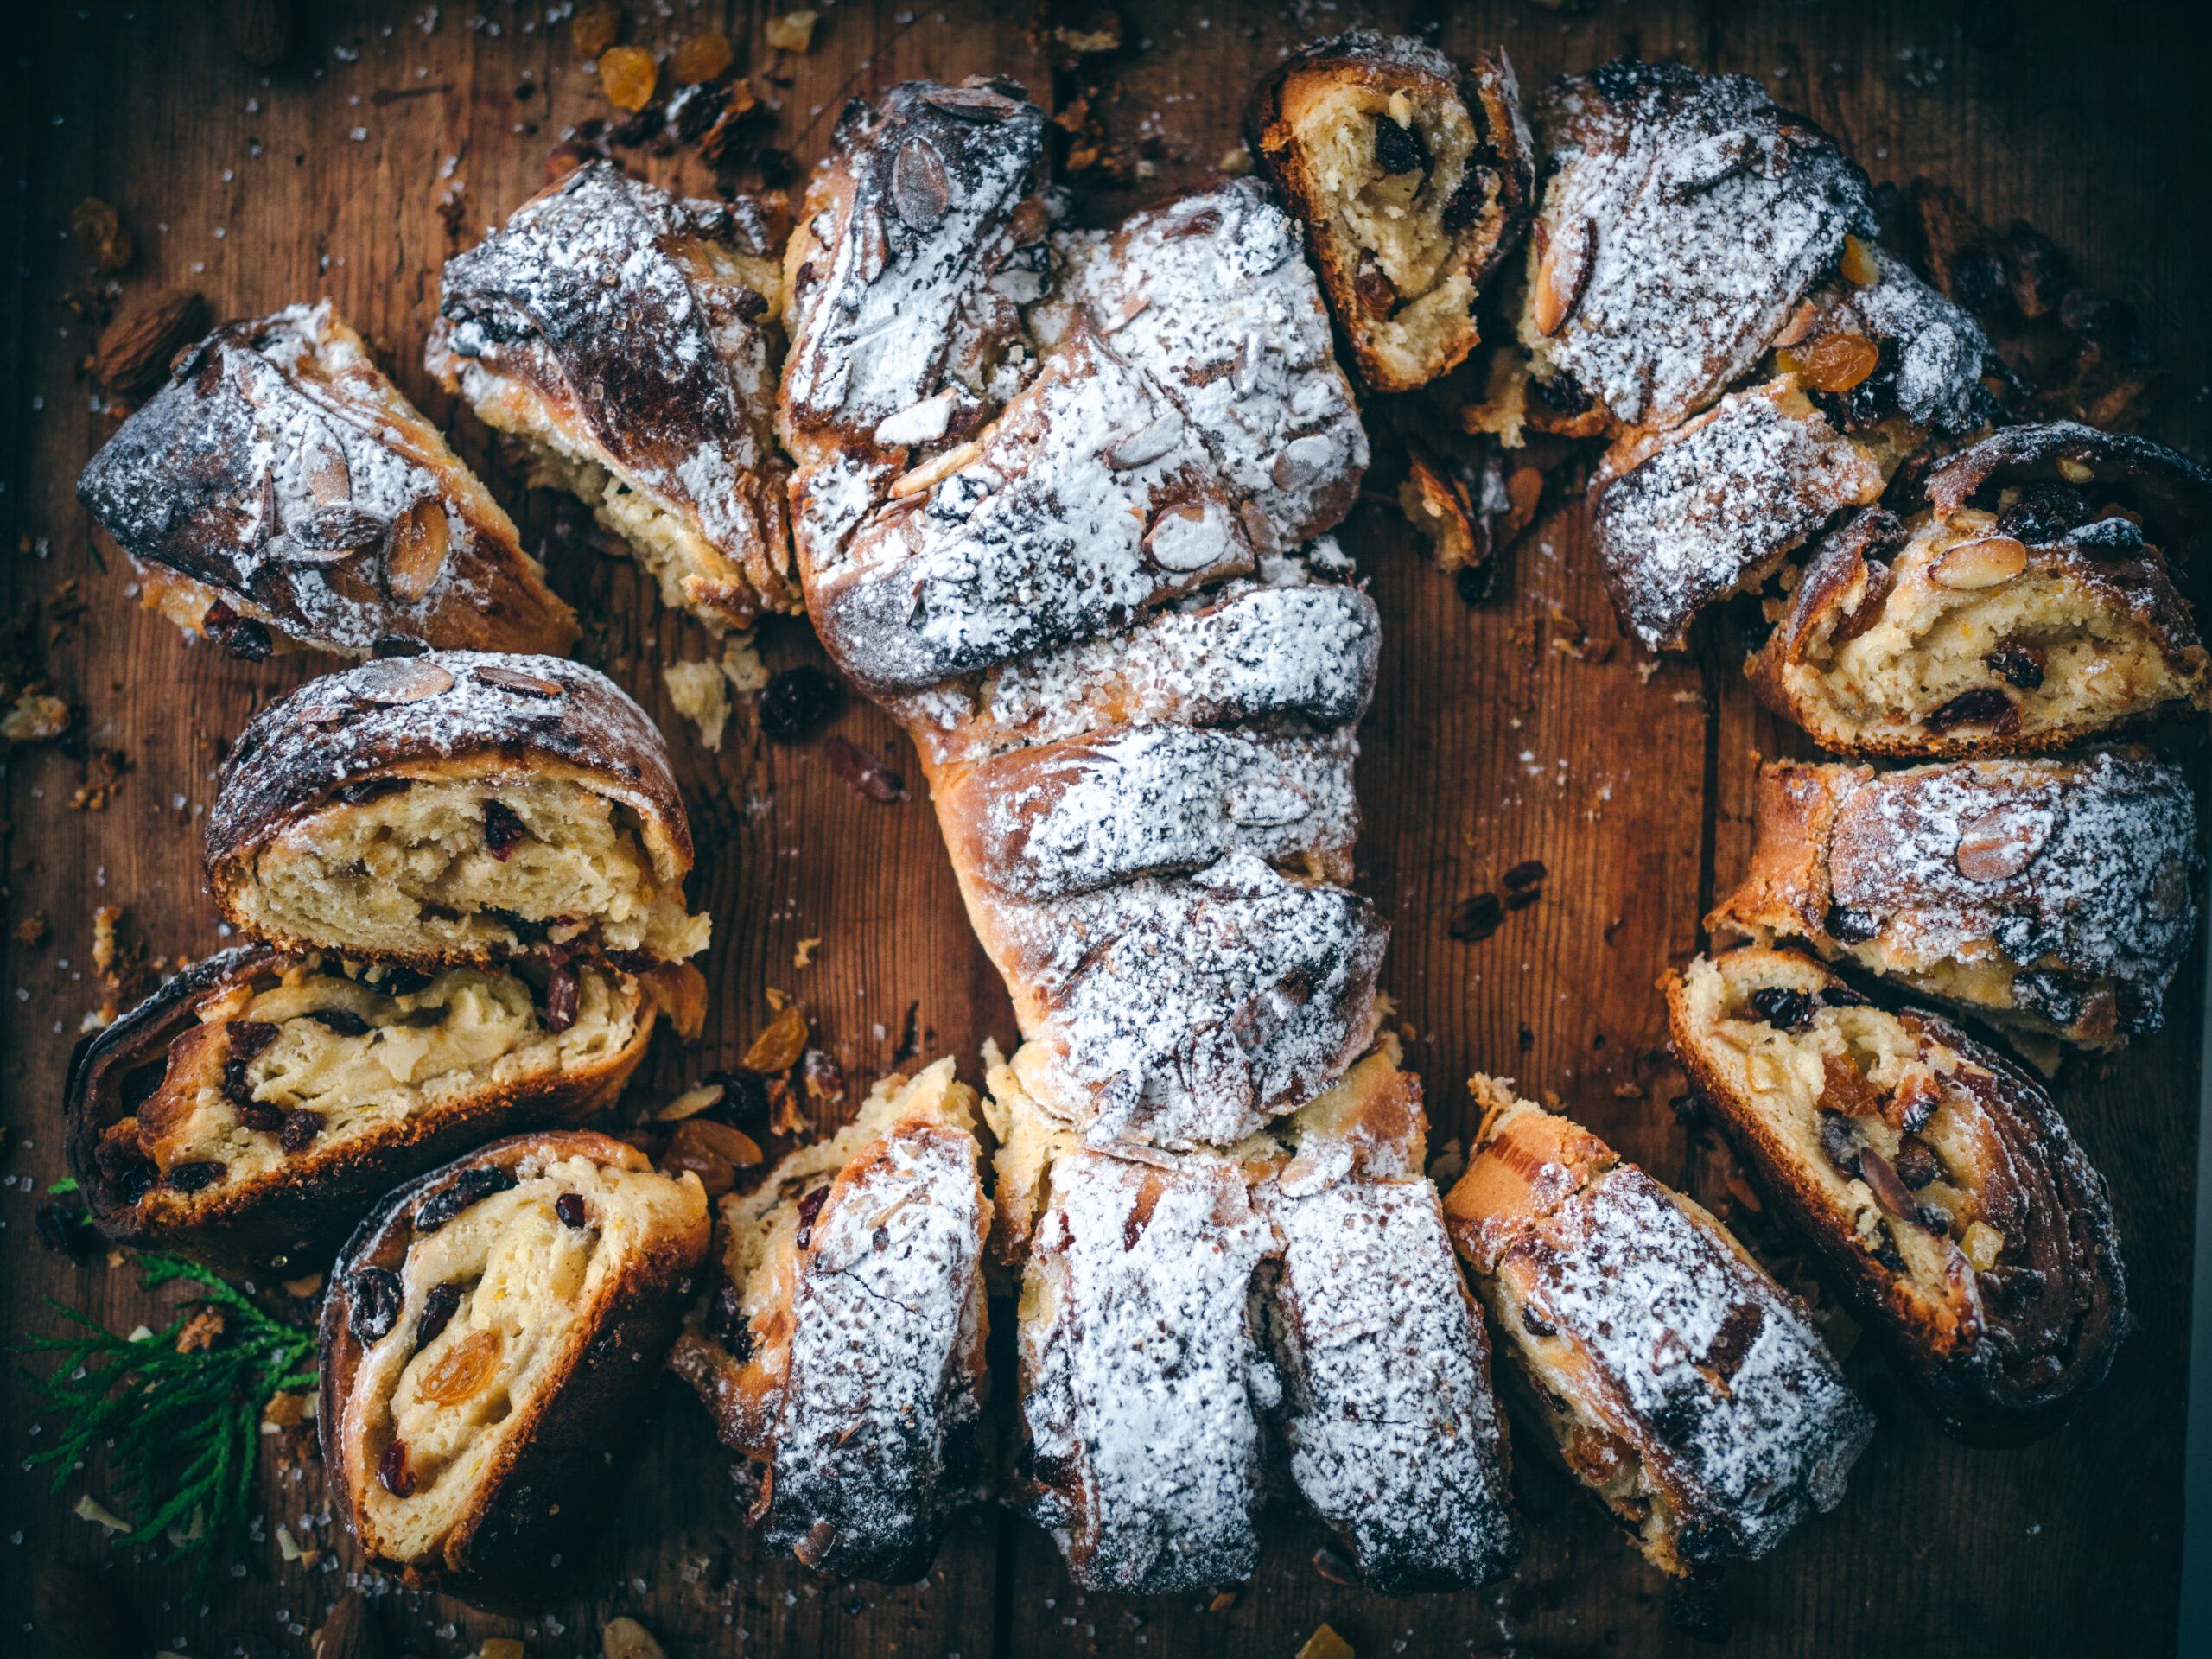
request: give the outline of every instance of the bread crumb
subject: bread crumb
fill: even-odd
[[[729,636],[725,644],[721,659],[721,671],[734,692],[741,694],[752,694],[765,690],[770,677],[756,650],[756,632],[749,630]]]
[[[792,963],[795,969],[803,969],[810,965],[816,950],[821,944],[821,939],[817,937],[804,938],[798,941]]]
[[[728,685],[721,668],[710,662],[678,662],[664,667],[663,677],[674,708],[697,727],[702,744],[710,751],[718,751],[729,711]]]
[[[766,25],[766,43],[772,48],[802,54],[810,50],[812,34],[818,20],[818,13],[810,10],[795,11],[768,20]]]
[[[13,936],[17,944],[28,949],[35,949],[45,943],[49,934],[49,925],[44,911],[35,911],[17,922],[13,931]]]

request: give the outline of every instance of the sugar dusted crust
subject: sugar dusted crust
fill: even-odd
[[[551,658],[454,652],[380,661],[312,682],[257,715],[232,751],[208,823],[204,858],[219,900],[234,922],[290,949],[330,949],[430,965],[556,951],[632,962],[679,961],[705,947],[707,918],[687,914],[681,885],[692,861],[689,828],[660,733],[640,708],[596,671]]]
[[[1542,1422],[1573,1473],[1601,1497],[1655,1565],[1676,1574],[1726,1558],[1755,1559],[1770,1551],[1794,1525],[1840,1503],[1847,1471],[1872,1438],[1874,1421],[1850,1392],[1803,1306],[1770,1281],[1711,1217],[1575,1127],[1479,1077],[1476,1090],[1489,1109],[1465,1174],[1446,1200],[1445,1215]]]
[[[383,639],[412,640],[442,648],[565,652],[578,637],[574,612],[545,586],[540,565],[521,550],[514,524],[448,445],[377,366],[362,339],[323,302],[225,325],[180,356],[170,378],[94,457],[78,482],[79,500],[132,558],[144,582],[144,603],[192,632],[223,639],[236,653],[251,658],[286,644],[364,658]]]
[[[1535,101],[1530,116],[1551,169],[1530,242],[1529,296],[1520,329],[1537,378],[1552,385],[1555,403],[1587,399],[1618,425],[1666,429],[1698,412],[1755,365],[1801,301],[1832,270],[1849,234],[1871,239],[1876,231],[1863,175],[1820,130],[1775,105],[1757,82],[1745,76],[1708,77],[1677,65],[1620,60],[1554,83]]]
[[[398,1191],[360,1224],[336,1264],[321,1325],[321,1434],[335,1505],[365,1555],[417,1587],[544,1586],[562,1555],[607,1513],[608,1469],[623,1467],[640,1430],[655,1370],[632,1356],[663,1350],[673,1334],[684,1285],[706,1253],[709,1230],[704,1195],[694,1175],[660,1176],[635,1149],[596,1134],[572,1132],[502,1141]],[[420,1340],[434,1290],[449,1309],[427,1341]],[[375,1309],[396,1294],[399,1313],[379,1333]],[[419,1227],[425,1205],[455,1211]]]
[[[1931,1013],[1878,1010],[1808,957],[1752,947],[1694,963],[1664,981],[1674,1046],[1754,1179],[1817,1254],[1856,1314],[1880,1337],[1923,1402],[1944,1430],[1974,1445],[2018,1445],[2050,1433],[2103,1380],[2127,1322],[2123,1274],[2105,1186],[2042,1091],[2026,1074]]]
[[[1780,762],[1762,766],[1755,795],[1756,842],[1748,880],[1707,918],[1709,930],[1765,944],[1802,939],[1830,960],[1847,961],[2012,1028],[2099,1048],[2162,1025],[2162,997],[2196,930],[2200,868],[2193,796],[2177,769],[2126,753],[2074,760],[1979,760],[1877,773],[1871,766]]]
[[[822,1573],[905,1584],[926,1569],[948,1516],[977,1495],[986,1313],[981,1264],[990,1220],[972,1128],[974,1099],[944,1058],[907,1081],[880,1083],[856,1120],[830,1141],[791,1154],[755,1191],[721,1200],[718,1231],[721,1266],[668,1361],[698,1391],[725,1443],[768,1466],[754,1520],[766,1545]]]
[[[1532,146],[1520,111],[1518,87],[1504,54],[1478,56],[1465,73],[1425,43],[1363,30],[1318,43],[1296,54],[1256,88],[1246,118],[1252,145],[1307,229],[1325,290],[1366,385],[1382,392],[1413,390],[1461,363],[1480,338],[1471,311],[1484,283],[1506,258],[1527,223],[1533,189]]]
[[[784,488],[790,472],[773,440],[769,355],[780,278],[751,205],[679,200],[603,161],[575,169],[518,209],[496,233],[447,262],[425,365],[489,425],[521,441],[537,461],[536,480],[576,493],[658,578],[665,603],[686,607],[714,630],[747,626],[760,611],[801,608],[791,562]]]

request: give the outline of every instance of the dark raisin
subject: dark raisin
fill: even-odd
[[[464,1170],[446,1187],[422,1200],[416,1206],[413,1225],[418,1232],[435,1232],[463,1211],[488,1196],[514,1188],[518,1182],[508,1170],[497,1166],[474,1166]]]
[[[1961,726],[1995,724],[2013,708],[2005,690],[1995,687],[1976,687],[1961,693],[1926,716],[1925,723],[1934,733],[1945,734]]]
[[[543,943],[547,935],[546,922],[526,918],[513,911],[486,906],[480,913],[505,925],[513,935],[519,944],[526,947]]]
[[[1541,882],[1548,874],[1548,868],[1541,860],[1530,859],[1517,864],[1508,870],[1503,876],[1504,884],[1510,890],[1525,887]]]
[[[1899,1179],[1909,1188],[1916,1192],[1941,1177],[1943,1172],[1940,1160],[1930,1146],[1916,1136],[1909,1135],[1901,1138],[1893,1166]]]
[[[1866,1007],[1872,1006],[1871,998],[1849,987],[1839,985],[1824,988],[1816,1000],[1823,1005],[1832,1007]]]
[[[1374,123],[1374,155],[1376,164],[1386,177],[1427,171],[1432,162],[1429,152],[1416,126],[1401,126],[1395,119],[1386,115],[1377,117]]]
[[[1540,1338],[1549,1338],[1558,1334],[1558,1327],[1539,1314],[1530,1306],[1525,1305],[1521,1308],[1519,1316],[1523,1327],[1531,1333]]]
[[[1822,1109],[1820,1114],[1820,1130],[1822,1149],[1833,1166],[1846,1177],[1855,1178],[1859,1175],[1859,1157],[1862,1144],[1851,1119],[1840,1112]]]
[[[1502,925],[1506,912],[1496,894],[1484,893],[1462,901],[1455,910],[1447,925],[1448,937],[1459,942],[1478,942],[1492,936]]]
[[[2145,542],[2140,527],[2126,518],[2113,516],[2084,524],[2074,531],[2070,539],[2074,546],[2099,557],[2126,557],[2140,552]]]
[[[369,1023],[360,1016],[346,1009],[326,1009],[314,1012],[308,1016],[321,1024],[334,1034],[343,1037],[355,1037],[366,1034],[370,1029]]]
[[[397,1274],[382,1268],[367,1268],[353,1274],[349,1285],[351,1302],[349,1327],[354,1337],[366,1345],[380,1340],[395,1327],[404,1308],[404,1291]]]
[[[809,1247],[813,1224],[825,1204],[830,1189],[825,1185],[811,1191],[800,1199],[798,1207],[798,1225],[796,1240],[797,1248],[803,1249]]]
[[[206,608],[202,620],[202,629],[210,637],[219,638],[222,632],[237,620],[237,613],[225,601],[218,599]]]
[[[335,792],[340,801],[350,805],[362,805],[411,788],[411,780],[405,778],[385,777],[364,779],[340,785]]]
[[[563,1225],[573,1230],[582,1230],[588,1224],[588,1212],[587,1201],[581,1193],[568,1192],[561,1195],[556,1201],[555,1209],[557,1217]]]
[[[1702,1122],[1705,1111],[1705,1103],[1699,1094],[1692,1090],[1673,1097],[1669,1103],[1669,1109],[1678,1124],[1686,1128],[1694,1128]]]
[[[1874,1250],[1875,1259],[1885,1268],[1893,1274],[1902,1274],[1906,1272],[1905,1263],[1887,1222],[1878,1223],[1877,1229],[1878,1242]]]
[[[35,1230],[38,1238],[46,1248],[68,1255],[73,1261],[81,1260],[93,1236],[86,1220],[86,1211],[77,1206],[55,1201],[42,1205],[35,1214]]]
[[[766,188],[773,189],[788,183],[794,175],[797,163],[788,151],[772,147],[761,149],[756,158],[756,164]]]
[[[235,620],[224,630],[222,639],[227,654],[236,659],[257,663],[267,659],[273,649],[273,640],[268,627],[259,620],[249,618]]]
[[[1475,223],[1499,184],[1498,175],[1488,167],[1473,166],[1467,168],[1459,185],[1446,201],[1441,213],[1441,227],[1448,232],[1465,229]]]
[[[430,649],[426,641],[404,636],[384,635],[377,638],[372,644],[372,654],[374,658],[410,658],[425,654]]]
[[[1845,944],[1854,944],[1873,939],[1882,930],[1882,919],[1868,911],[1840,906],[1831,906],[1827,920],[1827,930],[1832,938]]]
[[[1529,385],[1541,402],[1560,416],[1570,418],[1580,416],[1590,409],[1595,400],[1593,395],[1583,389],[1571,374],[1560,372],[1549,379],[1535,379]]]
[[[2030,1267],[1999,1268],[1976,1274],[1977,1282],[1986,1297],[2004,1313],[2018,1314],[2044,1294],[2048,1282],[2045,1274]]]
[[[887,804],[906,799],[903,779],[900,774],[868,752],[834,734],[826,741],[825,749],[834,770],[849,786],[871,799]]]
[[[1461,601],[1471,607],[1484,604],[1495,595],[1497,583],[1497,569],[1495,560],[1484,559],[1480,562],[1461,566],[1454,576],[1455,591]]]
[[[507,860],[514,848],[528,834],[524,823],[512,809],[499,800],[486,800],[484,804],[484,828],[486,845],[495,859],[502,862]]]
[[[1036,1480],[1041,1484],[1058,1487],[1071,1486],[1078,1480],[1079,1466],[1076,1457],[1051,1454],[1037,1455],[1032,1453],[1032,1465]]]
[[[2024,691],[2039,689],[2044,679],[2044,656],[2038,648],[2010,635],[1999,642],[1985,658],[1986,664],[2010,684]]]
[[[2134,354],[2139,343],[2138,318],[2133,306],[2108,295],[2084,288],[2073,289],[2063,296],[2059,308],[2060,324],[2068,331],[2081,335],[2108,356],[2125,359]]]
[[[770,1106],[765,1083],[758,1077],[743,1073],[715,1072],[702,1081],[722,1086],[722,1098],[708,1114],[757,1139],[769,1133]]]
[[[1539,887],[1509,890],[1503,901],[1505,910],[1509,912],[1517,912],[1538,902],[1542,898],[1542,889]]]
[[[387,1447],[378,1461],[378,1474],[379,1481],[392,1496],[402,1498],[411,1497],[416,1489],[416,1479],[409,1465],[407,1449],[404,1442],[395,1439]]]
[[[281,1149],[288,1154],[296,1154],[305,1149],[317,1139],[323,1127],[323,1116],[316,1111],[302,1109],[284,1113],[282,1118],[279,1142]]]
[[[544,1020],[547,1029],[555,1033],[564,1032],[573,1026],[579,1012],[580,986],[578,973],[574,965],[564,961],[555,965],[546,989]]]
[[[2027,545],[2047,545],[2066,539],[2066,532],[2088,519],[2090,511],[2089,503],[2078,491],[2067,485],[2055,482],[2030,484],[2018,499],[1998,515],[1992,534],[2018,540]]]
[[[1749,999],[1751,1005],[1767,1023],[1784,1031],[1798,1031],[1810,1022],[1815,1001],[1811,995],[1802,990],[1780,987],[1764,987],[1752,992]]]
[[[2055,970],[2040,970],[2015,976],[2012,989],[2016,1005],[2059,1027],[2071,1027],[2080,1020],[2092,989],[2091,982],[2078,976]]]
[[[166,1173],[167,1185],[178,1192],[191,1192],[200,1191],[224,1179],[227,1173],[226,1165],[219,1161],[200,1161],[173,1165]]]
[[[235,1021],[228,1026],[228,1051],[225,1066],[223,1095],[245,1115],[254,1104],[247,1081],[247,1071],[251,1062],[275,1041],[279,1033],[275,1024],[256,1021]],[[273,1123],[254,1127],[275,1127]]]
[[[2014,309],[2008,276],[2000,254],[1986,244],[1977,243],[1960,251],[1953,259],[1950,297],[1986,319],[2001,321],[2012,321]]]
[[[447,1326],[460,1306],[461,1291],[454,1283],[442,1283],[433,1287],[427,1294],[419,1317],[416,1336],[416,1347],[418,1351],[430,1344]]]
[[[233,1103],[238,1120],[245,1128],[263,1133],[276,1133],[281,1130],[283,1121],[283,1111],[274,1105],[249,1098]]]
[[[1398,303],[1398,292],[1370,254],[1363,258],[1354,276],[1354,290],[1363,308],[1373,316],[1388,317]]]
[[[380,990],[392,996],[410,995],[423,990],[433,982],[435,976],[428,972],[402,965],[382,967],[372,982]]]
[[[162,1058],[139,1065],[125,1074],[121,1087],[121,1099],[125,1115],[133,1114],[158,1090],[166,1076],[167,1069],[166,1058]]]
[[[818,667],[804,664],[782,671],[772,678],[761,695],[760,714],[762,730],[770,739],[791,741],[828,717],[835,709],[841,697],[838,682]]]

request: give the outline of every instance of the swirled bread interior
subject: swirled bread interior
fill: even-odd
[[[655,1005],[643,982],[607,968],[579,968],[574,1016],[557,1032],[548,1024],[543,990],[521,974],[457,966],[432,976],[309,959],[237,988],[199,1009],[199,1023],[172,1044],[160,1085],[111,1135],[130,1141],[164,1174],[181,1166],[216,1163],[224,1173],[201,1192],[246,1185],[278,1170],[305,1175],[353,1144],[486,1091],[511,1092],[610,1065],[624,1058]],[[229,1074],[236,1059],[241,1084],[233,1090]]]
[[[578,1346],[596,1332],[645,1253],[669,1234],[704,1233],[704,1193],[692,1178],[677,1182],[649,1170],[606,1166],[585,1156],[569,1156],[546,1164],[530,1158],[514,1170],[518,1184],[472,1204],[433,1233],[416,1233],[399,1275],[404,1300],[398,1321],[363,1354],[346,1410],[359,1430],[350,1451],[361,1460],[355,1483],[367,1547],[388,1560],[423,1563],[442,1554],[449,1533],[473,1513],[480,1486],[495,1478],[582,1358]],[[432,1293],[448,1286],[458,1299],[442,1329],[418,1347],[417,1338]],[[564,1221],[556,1205],[572,1195],[582,1199],[582,1225]]]
[[[630,808],[592,790],[556,777],[390,779],[402,787],[358,804],[332,803],[292,823],[253,854],[251,878],[235,892],[239,920],[257,932],[337,950],[414,959],[522,955],[539,944],[645,954],[677,962],[705,947],[709,918],[686,914],[679,870],[657,868]]]

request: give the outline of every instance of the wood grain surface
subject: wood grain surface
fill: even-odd
[[[890,1069],[911,1014],[924,1057],[951,1052],[973,1081],[983,1039],[1015,1037],[1007,1002],[967,928],[927,801],[879,805],[838,780],[818,741],[769,743],[744,705],[713,755],[670,709],[658,669],[709,652],[703,632],[656,605],[635,568],[575,537],[420,368],[441,262],[537,189],[563,128],[607,111],[568,42],[565,5],[298,6],[290,56],[264,73],[232,49],[215,0],[14,9],[0,149],[0,505],[5,616],[22,619],[81,720],[73,737],[6,760],[0,1344],[60,1328],[50,1296],[123,1329],[162,1316],[126,1263],[72,1262],[35,1243],[32,1217],[61,1167],[60,1090],[70,1045],[103,994],[89,959],[95,907],[122,906],[124,934],[156,957],[200,956],[220,944],[198,868],[198,836],[221,747],[257,707],[314,671],[309,658],[233,662],[135,607],[126,568],[73,502],[75,476],[110,428],[81,367],[92,334],[62,302],[88,275],[69,217],[84,196],[112,201],[138,243],[124,303],[189,286],[223,318],[329,294],[512,511],[588,624],[580,655],[613,672],[668,728],[702,849],[694,893],[715,919],[703,1042],[659,1047],[634,1092],[652,1099],[736,1057],[768,1015],[771,988],[801,997],[856,1085]],[[1722,1155],[1674,1122],[1656,976],[1698,948],[1702,909],[1745,860],[1751,753],[1803,751],[1751,701],[1716,628],[1654,671],[1614,627],[1575,507],[1553,512],[1522,541],[1491,604],[1463,605],[1386,499],[1368,499],[1344,530],[1386,621],[1382,679],[1363,732],[1362,880],[1395,928],[1385,974],[1428,1084],[1435,1144],[1471,1128],[1463,1079],[1480,1068],[1543,1089],[1660,1177],[1730,1210]],[[1725,1584],[1738,1655],[2033,1656],[2167,1653],[2175,1644],[2202,968],[2173,987],[2170,1028],[2107,1065],[2070,1064],[2059,1104],[2113,1186],[2137,1322],[2108,1382],[2075,1425],[2029,1451],[1974,1453],[1938,1438],[1864,1346],[1848,1369],[1882,1423],[1840,1507]],[[1360,1654],[1646,1655],[1698,1649],[1663,1618],[1664,1584],[1524,1440],[1516,1473],[1532,1541],[1516,1578],[1478,1594],[1388,1601],[1329,1583],[1310,1566],[1319,1528],[1281,1514],[1255,1579],[1222,1611],[1203,1596],[1078,1596],[1041,1532],[996,1510],[957,1527],[924,1584],[897,1589],[819,1582],[747,1540],[702,1412],[670,1383],[639,1465],[607,1498],[612,1524],[563,1601],[522,1622],[393,1591],[371,1613],[393,1652],[466,1655],[491,1635],[521,1636],[532,1656],[596,1653],[604,1620],[631,1613],[672,1654],[1290,1656],[1325,1618]],[[1625,51],[1750,74],[1834,132],[1876,180],[1937,179],[1993,225],[2025,218],[2072,253],[2086,281],[2133,302],[2164,384],[2152,434],[2207,453],[2212,178],[2197,156],[2208,8],[1603,3],[1559,12],[1523,3],[1380,8],[1386,27],[1439,22],[1448,51],[1505,43],[1526,87]],[[830,5],[805,56],[769,50],[759,7],[633,3],[627,38],[655,48],[721,27],[757,90],[780,101],[777,143],[810,165],[842,100],[905,78],[1003,71],[1062,103],[1084,92],[1134,177],[1086,207],[1101,218],[1202,174],[1233,144],[1244,92],[1286,47],[1371,16],[1324,3],[1127,4],[1129,47],[1094,74],[1056,79],[1033,44],[1027,2]],[[270,1541],[245,1574],[188,1604],[180,1570],[113,1555],[70,1506],[105,1487],[96,1464],[53,1495],[14,1365],[0,1385],[0,1649],[61,1651],[29,1627],[39,1577],[71,1567],[137,1627],[139,1652],[300,1654],[353,1575],[326,1517],[319,1465],[264,1459],[262,1509],[325,1556],[287,1567]],[[1447,937],[1452,907],[1529,858],[1547,866],[1541,899],[1478,944]],[[891,721],[851,696],[829,728],[915,772]],[[803,622],[763,631],[770,668],[822,659]],[[70,807],[105,750],[130,766],[103,810]],[[658,180],[708,188],[696,157],[629,156]],[[2155,740],[2205,786],[2202,735],[2168,730]],[[41,912],[42,943],[13,938]]]

